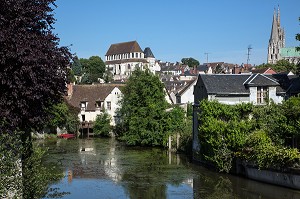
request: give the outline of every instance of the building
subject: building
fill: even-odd
[[[281,86],[278,79],[274,78],[272,75],[256,74],[240,74],[236,75],[232,74],[218,74],[210,75],[200,74],[197,82],[194,88],[194,103],[198,105],[200,101],[204,99],[212,100],[216,100],[222,103],[227,104],[250,103],[257,105],[265,104],[272,99],[275,103],[281,103],[285,96],[286,92]]]
[[[74,85],[69,88],[70,89],[69,94],[67,98],[69,104],[75,107],[79,107],[80,111],[78,115],[81,123],[88,123],[92,124],[96,119],[97,115],[99,115],[106,112],[110,115],[111,119],[111,125],[115,125],[118,121],[118,118],[116,114],[116,111],[119,107],[118,103],[121,98],[122,94],[120,88],[124,84],[97,84],[93,85]]]
[[[106,66],[112,73],[115,80],[123,80],[128,78],[135,69],[137,67],[144,71],[147,68],[154,73],[160,70],[159,64],[157,63],[153,54],[150,48],[148,46],[143,52],[137,41],[129,41],[131,42],[126,42],[114,44],[111,45],[107,52],[105,56],[105,62]]]
[[[274,64],[278,63],[276,62],[283,59],[287,60],[291,63],[292,63],[296,64],[300,62],[300,52],[296,51],[296,47],[285,47],[285,34],[284,30],[281,26],[280,21],[280,11],[279,6],[276,14],[276,10],[274,10],[272,26],[271,33],[268,46],[268,56],[267,63]]]

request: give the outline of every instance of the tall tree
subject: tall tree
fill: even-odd
[[[166,136],[165,129],[165,111],[167,104],[165,98],[164,87],[157,76],[153,75],[149,70],[143,71],[136,69],[129,78],[124,88],[122,89],[123,97],[121,101],[121,108],[119,112],[124,130],[120,136],[128,145],[140,145],[161,146],[164,144]]]
[[[192,67],[200,65],[199,61],[191,57],[189,58],[182,58],[181,62],[184,64],[190,66],[188,67]]]
[[[61,101],[62,97],[66,90],[66,70],[70,62],[71,55],[67,47],[59,47],[59,38],[52,32],[55,19],[52,13],[55,6],[55,0],[2,0],[0,11],[0,86],[1,93],[0,98],[0,129],[2,134],[5,133],[12,135],[17,134],[21,134],[21,140],[26,149],[22,156],[23,198],[34,198],[35,190],[32,189],[28,183],[31,176],[26,172],[30,166],[25,166],[32,153],[31,131],[42,128],[48,116],[46,109],[52,105]]]
[[[78,76],[82,75],[82,69],[83,71],[82,66],[82,65],[80,61],[77,56],[75,56],[72,63],[71,67],[74,73],[74,75]]]
[[[85,73],[83,77],[82,83],[89,83],[98,82],[99,77],[100,78],[103,78],[103,75],[105,71],[105,65],[102,59],[98,56],[92,56],[88,59],[81,58],[80,61],[84,69],[84,73]]]

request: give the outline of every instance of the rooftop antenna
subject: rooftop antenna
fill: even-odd
[[[250,52],[252,48],[250,44],[247,49],[247,68],[250,60],[250,54],[251,56]]]
[[[207,53],[203,53],[206,55],[206,62],[208,65],[208,55],[212,53],[205,52]]]

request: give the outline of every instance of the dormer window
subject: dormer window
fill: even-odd
[[[95,105],[96,109],[96,110],[100,110],[100,112],[103,108],[103,101],[96,101]]]
[[[269,96],[268,95],[268,87],[264,87],[266,86],[262,87],[257,87],[257,104],[266,104],[268,101]]]
[[[81,110],[85,110],[86,108],[86,102],[81,102],[80,105]]]

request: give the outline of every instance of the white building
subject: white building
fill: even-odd
[[[127,79],[135,69],[137,67],[144,71],[147,68],[154,73],[157,71],[160,71],[160,66],[156,61],[154,56],[150,48],[146,47],[144,52],[136,41],[126,42],[122,43],[112,44],[108,50],[105,56],[105,61],[106,66],[112,73],[114,77],[114,80],[118,80]]]
[[[78,115],[80,122],[91,122],[91,123],[95,121],[97,116],[105,112],[109,114],[111,118],[111,125],[115,125],[118,121],[118,118],[116,114],[116,111],[119,107],[118,103],[121,98],[122,94],[120,88],[124,84],[97,84],[93,85],[76,85],[72,86],[70,93],[69,91],[68,101],[72,106],[80,108],[80,112]]]

